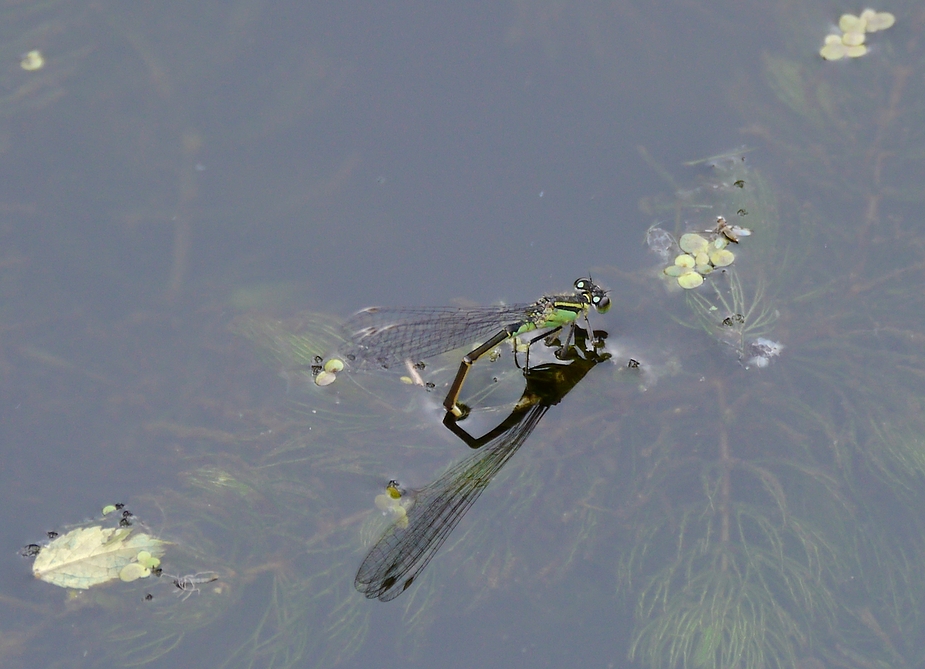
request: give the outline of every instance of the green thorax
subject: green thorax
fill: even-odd
[[[586,296],[579,294],[569,294],[567,295],[545,296],[536,302],[527,313],[529,320],[520,327],[514,334],[517,335],[534,330],[539,329],[560,327],[574,322],[579,316],[587,313],[590,305]]]

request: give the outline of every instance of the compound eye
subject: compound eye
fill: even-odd
[[[611,304],[611,299],[606,295],[601,296],[594,296],[592,299],[592,303],[598,313],[604,313],[610,308]]]
[[[580,278],[575,281],[574,286],[576,290],[583,291],[587,289],[590,283],[588,279]]]

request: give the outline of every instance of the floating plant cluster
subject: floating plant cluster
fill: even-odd
[[[847,14],[842,15],[839,21],[839,28],[843,34],[831,34],[826,37],[824,46],[820,51],[821,57],[826,60],[838,60],[845,57],[854,58],[865,55],[868,50],[865,44],[866,33],[871,33],[891,27],[895,21],[895,16],[888,12],[877,12],[871,9],[866,9],[858,16]]]
[[[385,493],[377,495],[374,500],[375,505],[384,515],[392,517],[398,527],[403,528],[408,526],[407,509],[406,505],[408,500],[403,498],[402,492],[395,480],[389,482]]]
[[[664,275],[676,278],[679,285],[688,290],[696,288],[702,284],[705,276],[709,274],[715,269],[731,265],[736,257],[727,247],[730,242],[738,243],[739,237],[749,235],[750,231],[745,228],[729,225],[721,215],[717,220],[717,226],[713,231],[702,233],[686,233],[677,241],[682,253],[676,256],[673,263],[664,269]]]

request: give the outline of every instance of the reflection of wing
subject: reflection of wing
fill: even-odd
[[[417,493],[412,505],[407,511],[407,525],[400,527],[396,525],[389,529],[371,550],[359,568],[355,581],[356,588],[368,597],[388,601],[400,595],[426,566],[466,512],[498,472],[529,436],[550,406],[541,403],[534,405],[527,410],[522,421],[484,446],[477,454],[457,464],[440,478]]]

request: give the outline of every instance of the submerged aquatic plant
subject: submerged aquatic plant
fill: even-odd
[[[633,659],[653,668],[793,667],[809,660],[849,667],[917,666],[923,653],[921,600],[925,593],[925,529],[916,510],[925,499],[925,420],[919,397],[925,396],[925,338],[916,331],[903,278],[921,264],[912,254],[877,278],[855,284],[858,292],[878,296],[869,311],[859,311],[854,296],[839,289],[845,279],[814,272],[812,234],[819,238],[818,221],[803,211],[784,227],[765,179],[738,159],[713,160],[705,184],[667,200],[659,211],[675,210],[677,226],[698,226],[697,217],[746,208],[754,234],[720,276],[713,270],[701,287],[683,292],[684,306],[673,301],[672,317],[733,348],[744,365],[763,367],[780,353],[778,327],[785,320],[787,351],[772,380],[723,372],[721,361],[702,357],[685,359],[702,385],[676,380],[670,384],[677,398],[663,414],[624,427],[623,460],[634,459],[633,476],[624,480],[627,532],[619,569],[621,592],[634,602],[636,622],[630,650]],[[741,179],[746,187],[738,192],[726,185]],[[684,407],[683,421],[673,416]]]

